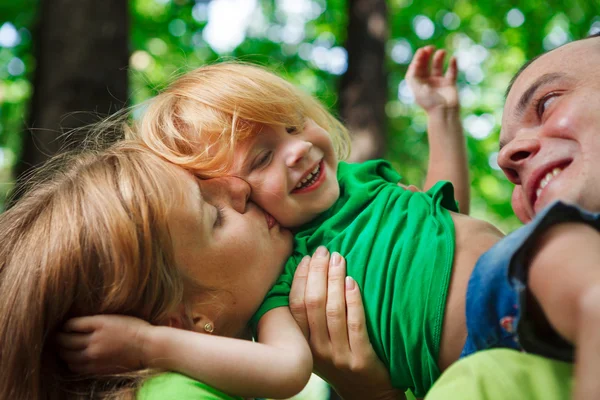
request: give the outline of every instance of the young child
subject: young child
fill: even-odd
[[[233,393],[261,397],[287,397],[304,387],[311,364],[305,343],[293,343],[291,335],[281,335],[282,329],[291,329],[295,323],[286,306],[293,272],[305,255],[311,254],[322,245],[345,256],[348,261],[348,275],[355,279],[364,294],[368,329],[375,351],[388,367],[395,386],[423,396],[443,369],[460,357],[466,339],[464,303],[467,282],[477,258],[502,236],[492,225],[450,211],[457,211],[451,184],[444,182],[436,183],[425,193],[408,191],[397,185],[401,177],[384,161],[373,161],[360,164],[337,163],[347,148],[347,133],[343,126],[314,100],[280,78],[260,68],[236,64],[220,64],[199,69],[184,76],[151,102],[146,115],[132,132],[137,132],[148,146],[165,158],[205,176],[227,173],[244,178],[252,187],[252,200],[265,208],[281,225],[296,228],[295,250],[280,278],[253,319],[259,344],[219,345],[220,358],[238,357],[241,367],[247,360],[260,370],[278,364],[280,373],[270,376],[272,383],[248,381],[246,372],[217,368],[218,360],[204,357],[206,362],[198,362],[208,350],[203,341],[176,331],[164,338],[169,344],[160,345],[152,338],[141,363],[177,370]],[[462,202],[468,203],[468,178],[456,89],[456,62],[452,59],[446,75],[442,75],[444,54],[429,47],[418,51],[408,73],[417,100],[428,112],[431,155],[427,186],[443,178],[452,179],[460,189]],[[340,262],[334,253],[333,264]]]

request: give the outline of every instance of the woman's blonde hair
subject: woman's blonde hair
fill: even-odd
[[[150,101],[141,119],[130,132],[158,154],[172,162],[204,177],[213,177],[225,173],[231,165],[236,144],[255,135],[265,125],[301,127],[305,118],[309,118],[328,131],[332,138],[336,154],[341,160],[349,156],[350,140],[346,128],[315,99],[285,80],[261,67],[237,62],[225,62],[201,67],[183,75]]]
[[[50,399],[135,398],[135,390],[145,373],[104,378],[85,378],[74,376],[59,359],[53,336],[70,317],[103,313],[128,314],[156,324],[164,323],[184,305],[190,294],[199,295],[203,288],[178,269],[175,263],[168,223],[169,208],[177,206],[184,193],[178,187],[177,169],[138,144],[124,142],[105,150],[72,156],[62,156],[43,168],[44,173],[15,205],[0,216],[0,371],[0,399]]]

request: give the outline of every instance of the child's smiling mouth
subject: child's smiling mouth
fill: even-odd
[[[314,190],[323,182],[325,175],[324,166],[324,162],[322,159],[317,166],[310,171],[300,180],[291,193],[302,193]]]

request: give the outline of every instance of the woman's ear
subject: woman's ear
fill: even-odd
[[[175,328],[182,329],[186,329],[185,319],[185,308],[182,304],[177,310],[167,317],[167,320],[164,325]]]
[[[214,322],[209,318],[205,315],[201,314],[196,314],[194,313],[191,317],[193,327],[192,328],[195,332],[202,333],[206,333],[211,334],[214,330]]]
[[[187,329],[192,330],[199,333],[212,333],[214,330],[214,322],[204,314],[192,312],[188,319],[186,317],[184,309],[182,307],[181,311],[175,313],[168,318],[166,324],[167,326],[180,329]]]

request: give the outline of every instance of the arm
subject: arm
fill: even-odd
[[[117,359],[129,369],[143,367],[176,371],[202,381],[225,392],[247,397],[259,397],[282,398],[289,397],[300,391],[308,381],[312,368],[312,360],[309,347],[286,306],[269,311],[259,322],[259,343],[237,339],[214,336],[163,326],[153,326],[133,318],[117,316],[99,316],[79,318],[69,322],[69,330],[77,332],[88,332],[86,341],[79,338],[77,345],[63,335],[60,340],[64,348],[79,348],[62,354],[72,370],[86,373],[107,372],[106,366],[114,366]],[[130,328],[133,324],[137,324],[135,329]],[[137,332],[128,336],[127,332]]]
[[[585,296],[581,299],[580,305],[581,319],[586,322],[581,325],[576,338],[577,345],[575,358],[576,362],[575,366],[573,399],[578,400],[594,400],[600,398],[600,383],[597,372],[600,368],[600,333],[600,286],[596,286],[588,291]]]
[[[365,318],[361,295],[356,283],[350,277],[346,277],[346,269],[345,260],[335,252],[330,261],[330,256],[305,258],[296,271],[290,295],[290,307],[294,317],[309,339],[315,362],[315,371],[329,383],[343,399],[406,399],[403,392],[392,387],[388,371],[376,355],[371,345],[366,331]]]
[[[407,71],[407,80],[415,96],[416,102],[424,109],[428,116],[428,133],[430,152],[427,174],[424,187],[426,191],[440,180],[448,180],[454,185],[456,198],[459,203],[461,213],[468,214],[470,201],[470,181],[467,160],[466,146],[460,116],[460,110],[458,94],[456,83],[457,73],[456,58],[451,58],[447,71],[443,75],[444,50],[439,50],[433,54],[434,47],[428,46],[417,51]],[[431,71],[429,65],[433,55]]]
[[[583,318],[582,305],[587,294],[594,291],[600,283],[600,233],[593,228],[583,223],[564,223],[551,227],[534,245],[535,251],[532,255],[529,263],[528,278],[528,286],[535,299],[539,304],[547,320],[558,333],[571,343],[577,344],[576,340],[587,321]]]

